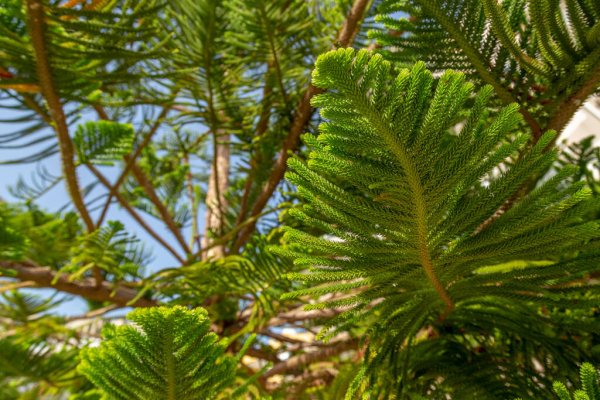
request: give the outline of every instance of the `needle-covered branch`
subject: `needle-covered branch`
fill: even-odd
[[[305,130],[311,118],[313,110],[310,104],[311,99],[323,91],[310,83],[303,96],[296,107],[291,125],[288,134],[283,143],[270,175],[253,205],[250,213],[250,217],[255,217],[260,214],[271,198],[277,187],[284,176],[287,165],[287,161],[291,153],[295,151],[299,143],[300,136]],[[339,48],[351,46],[354,39],[360,28],[362,20],[368,9],[371,0],[356,0],[353,5],[334,43],[334,48]],[[252,222],[241,230],[233,246],[233,252],[238,251],[249,239],[254,231],[256,226],[256,222]]]
[[[150,307],[158,305],[157,301],[145,298],[141,298],[130,304],[129,303],[136,298],[137,292],[133,289],[118,284],[114,284],[104,281],[98,286],[95,280],[88,278],[72,282],[68,274],[60,274],[57,279],[57,273],[48,267],[44,267],[28,261],[0,261],[0,268],[9,271],[9,276],[24,281],[28,281],[35,282],[36,287],[55,289],[62,292],[80,296],[87,299],[100,302],[109,302],[124,306],[126,305],[136,307]]]

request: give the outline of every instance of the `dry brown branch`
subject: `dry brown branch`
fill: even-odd
[[[65,114],[55,86],[47,51],[45,31],[46,25],[43,3],[39,0],[27,0],[28,25],[36,60],[37,75],[43,96],[48,106],[53,126],[58,138],[63,172],[66,179],[68,191],[78,212],[86,226],[88,231],[93,231],[95,226],[86,207],[80,191],[74,160],[74,153],[73,144],[70,137]]]
[[[135,307],[150,307],[158,305],[158,301],[144,298],[137,299],[133,304],[127,304],[137,296],[137,291],[118,284],[114,285],[108,282],[104,281],[98,286],[95,280],[87,278],[79,281],[71,281],[69,274],[62,274],[57,278],[57,273],[50,268],[40,266],[30,261],[4,261],[0,260],[0,268],[12,271],[15,275],[14,277],[22,281],[32,281],[36,283],[36,287],[51,288],[67,293],[77,295],[90,300],[102,302],[109,302],[123,306],[127,305]]]

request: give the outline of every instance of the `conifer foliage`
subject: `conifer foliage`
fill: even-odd
[[[600,72],[600,5],[594,0],[510,0],[506,1],[484,0],[385,0],[379,19],[388,29],[373,32],[372,36],[378,39],[385,49],[385,54],[391,59],[407,64],[421,59],[433,70],[455,69],[470,74],[476,81],[493,86],[499,99],[504,103],[519,102],[522,112],[531,128],[536,139],[547,129],[562,130],[574,112],[597,87],[597,76]],[[407,14],[411,17],[397,19]]]
[[[215,334],[210,332],[210,322],[204,309],[198,309],[190,311],[182,307],[166,308],[138,309],[128,314],[128,318],[138,326],[115,327],[110,325],[104,328],[103,336],[104,340],[98,348],[90,348],[83,352],[79,369],[111,399],[156,399],[175,400],[212,399],[234,379],[236,359],[224,355],[225,345]]]
[[[328,91],[312,99],[324,118],[318,138],[306,137],[311,149],[306,163],[294,158],[287,179],[296,185],[303,203],[289,213],[316,231],[316,235],[290,228],[285,231],[298,263],[309,271],[294,276],[312,283],[311,287],[288,294],[287,298],[336,292],[345,295],[309,306],[313,309],[344,306],[350,307],[329,323],[334,333],[358,325],[357,321],[372,320],[369,373],[380,374],[381,362],[388,359],[397,371],[403,370],[402,386],[415,377],[406,374],[425,367],[447,369],[448,379],[443,384],[481,392],[480,398],[506,398],[513,388],[529,386],[527,371],[533,368],[530,351],[535,348],[541,362],[573,362],[566,348],[577,344],[568,342],[556,347],[552,344],[561,334],[571,336],[577,331],[597,332],[598,321],[589,320],[585,328],[566,318],[559,323],[540,311],[557,307],[585,310],[598,301],[598,292],[588,301],[572,297],[566,285],[594,270],[600,256],[595,244],[585,245],[600,236],[597,221],[585,221],[584,214],[599,205],[584,184],[563,185],[574,169],[564,168],[485,228],[481,225],[516,192],[530,174],[547,169],[557,157],[554,151],[543,151],[555,134],[547,133],[513,165],[498,173],[500,163],[523,148],[529,138],[519,133],[511,143],[500,142],[520,121],[516,104],[493,112],[491,122],[484,120],[491,89],[487,86],[475,94],[463,74],[447,71],[436,82],[421,62],[392,76],[390,64],[378,55],[371,56],[369,52],[344,49],[322,55],[317,61],[312,83]],[[505,350],[492,341],[497,333],[527,345],[511,356],[526,360],[521,364],[512,360],[507,364]],[[509,366],[524,373],[502,377],[499,372]],[[425,330],[439,338],[418,343]],[[424,389],[436,384],[422,375]],[[450,129],[459,123],[462,127],[454,133]],[[465,105],[470,99],[474,103],[467,110]],[[488,379],[498,373],[496,383]]]
[[[565,385],[560,382],[555,382],[553,386],[554,392],[556,393],[560,400],[572,400],[573,398],[576,400],[595,400],[600,399],[600,380],[598,376],[598,371],[589,363],[584,363],[581,368],[580,373],[582,389],[575,390],[572,397]]]
[[[343,399],[398,400],[597,399],[593,366],[600,366],[600,151],[595,137],[567,143],[566,126],[579,109],[593,115],[600,91],[600,2],[591,0],[0,0],[0,400],[208,399],[333,400]]]

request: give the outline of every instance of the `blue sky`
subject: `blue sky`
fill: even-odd
[[[31,182],[33,176],[36,172],[37,164],[42,164],[52,175],[59,175],[61,171],[60,159],[58,155],[53,155],[37,163],[21,164],[0,164],[0,198],[8,202],[18,201],[9,193],[9,187],[14,186],[20,177],[27,182]],[[126,212],[120,210],[118,206],[113,205],[107,219],[118,220],[125,224],[129,232],[134,234],[142,241],[153,256],[151,261],[147,267],[148,272],[176,265],[174,258],[159,245],[144,231],[138,225]],[[37,204],[46,211],[58,211],[65,205],[70,205],[70,199],[67,194],[64,184],[61,182],[38,200]],[[26,157],[34,153],[36,147],[29,147],[22,149],[0,149],[0,162]],[[58,312],[67,315],[78,314],[85,310],[85,303],[76,297],[59,307]],[[178,247],[160,221],[148,216],[147,220],[157,233],[165,235],[177,250]],[[0,122],[0,135],[24,128],[28,124],[9,124]],[[86,184],[92,182],[92,175],[80,167],[77,173],[82,187]],[[103,166],[102,170],[111,181],[117,180],[118,169]],[[1,113],[0,119],[5,120],[19,115],[15,112],[4,109]],[[50,290],[44,290],[34,289],[40,294],[52,292]],[[42,135],[47,132],[39,132],[35,135]],[[41,149],[48,143],[36,148]]]

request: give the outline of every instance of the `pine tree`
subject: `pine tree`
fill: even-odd
[[[592,138],[563,145],[561,134],[581,105],[600,92],[600,4],[594,0],[0,0],[0,163],[0,181],[12,184],[0,200],[0,398],[85,400],[148,398],[283,399],[593,399],[597,394],[593,365],[600,365],[599,286],[599,151]],[[16,176],[31,163],[31,175]]]

